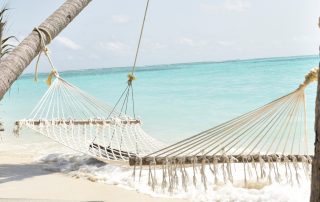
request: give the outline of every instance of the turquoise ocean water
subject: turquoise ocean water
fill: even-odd
[[[269,102],[296,89],[303,80],[306,73],[312,68],[318,66],[318,56],[313,56],[259,59],[218,62],[206,62],[138,67],[136,74],[137,79],[134,83],[136,113],[143,121],[143,126],[147,133],[165,142],[171,143],[202,131]],[[129,68],[107,68],[105,69],[96,69],[60,72],[62,77],[97,98],[112,105],[116,102],[125,86]],[[48,74],[41,74],[38,84],[34,82],[32,74],[25,74],[17,80],[0,104],[0,115],[6,126],[7,131],[11,131],[14,120],[25,118],[29,114],[46,90],[48,86],[43,82]],[[307,89],[308,124],[310,141],[310,145],[313,145],[314,134],[313,130],[314,112],[314,105],[316,90],[316,85],[312,84]]]

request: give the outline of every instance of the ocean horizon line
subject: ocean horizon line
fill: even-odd
[[[216,61],[200,61],[190,62],[172,63],[168,63],[148,65],[136,66],[140,69],[136,69],[136,72],[143,71],[149,71],[162,69],[166,69],[171,66],[176,66],[175,68],[179,68],[177,66],[186,65],[208,64],[230,63],[231,62],[249,62],[256,61],[260,62],[278,60],[276,61],[283,60],[292,60],[304,58],[309,58],[320,57],[316,54],[312,55],[302,55],[286,56],[264,57],[259,58],[237,59],[218,60]],[[113,67],[107,67],[93,68],[77,69],[73,69],[59,70],[60,73],[73,73],[77,72],[96,71],[101,71],[105,70],[119,72],[131,70],[132,66],[115,66]],[[32,72],[22,73],[21,77],[29,77],[34,75],[34,73]],[[48,71],[41,71],[39,72],[39,76],[47,75]]]

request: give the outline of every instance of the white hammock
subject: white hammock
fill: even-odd
[[[145,133],[141,127],[141,121],[127,116],[113,110],[112,107],[108,106],[76,87],[66,81],[59,76],[55,80],[28,117],[27,119],[16,121],[15,133],[18,134],[22,126],[28,127],[74,150],[87,154],[104,161],[115,160],[128,160],[129,157],[135,157],[142,156],[162,148],[164,144],[156,140]]]
[[[188,138],[155,152],[143,157],[130,157],[129,164],[135,166],[149,165],[149,183],[154,190],[156,183],[156,175],[155,171],[156,165],[162,165],[163,174],[162,179],[162,189],[168,186],[169,191],[178,186],[178,182],[182,182],[182,186],[186,187],[187,174],[185,170],[185,164],[191,164],[193,168],[193,181],[196,185],[196,174],[198,169],[201,175],[201,179],[206,189],[206,174],[204,170],[209,169],[216,180],[218,171],[224,175],[224,180],[233,182],[232,168],[231,164],[242,163],[245,183],[247,183],[247,178],[254,173],[257,180],[267,178],[270,180],[274,174],[276,180],[280,181],[282,174],[291,182],[294,174],[296,176],[296,180],[299,184],[300,177],[299,170],[302,169],[308,179],[310,175],[310,165],[313,159],[308,150],[308,139],[306,123],[305,93],[304,89],[310,83],[317,80],[319,69],[315,68],[306,75],[305,80],[296,90],[257,109]],[[284,173],[280,173],[278,168],[281,164],[285,165],[285,173]],[[266,175],[266,169],[270,170]],[[178,180],[180,175],[182,179]]]

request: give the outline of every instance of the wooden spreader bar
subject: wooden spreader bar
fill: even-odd
[[[108,119],[109,120],[92,119],[94,120],[27,120],[23,122],[25,122],[34,125],[44,125],[48,124],[53,125],[65,125],[63,124],[70,125],[87,125],[91,124],[96,125],[111,124],[116,123],[116,121]],[[131,120],[123,120],[119,121],[119,123],[124,124],[139,124],[141,123],[140,120],[133,119]],[[15,125],[20,125],[21,122],[16,120]]]
[[[227,163],[231,157],[233,163],[243,163],[260,162],[260,159],[263,159],[267,163],[268,161],[273,162],[285,162],[286,157],[291,163],[295,160],[298,162],[302,162],[306,160],[308,163],[312,163],[313,156],[309,155],[277,155],[231,155],[233,156],[225,155],[216,155],[214,156],[198,156],[176,157],[170,157],[166,159],[165,157],[141,157],[143,158],[135,157],[130,157],[129,162],[130,166],[139,165],[148,165],[152,164],[161,165],[165,164],[166,162],[173,163],[193,164],[195,162],[200,164],[203,160],[207,163],[212,163],[215,161],[218,163]]]

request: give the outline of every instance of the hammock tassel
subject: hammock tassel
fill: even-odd
[[[261,179],[265,178],[266,174],[265,167],[265,162],[263,158],[259,155],[259,159],[260,169],[260,173]]]
[[[133,174],[132,172],[133,181],[135,181],[136,169],[136,168],[138,161],[136,161],[133,168]]]
[[[153,190],[154,188],[158,183],[157,182],[156,167],[156,162],[154,157],[152,162],[153,166],[153,174],[154,172],[153,177],[154,180],[153,181]]]
[[[193,184],[196,188],[197,181],[196,176],[196,169],[197,157],[193,157],[192,161],[193,169]]]
[[[243,162],[244,176],[244,186],[247,187],[247,180],[246,165],[247,157],[245,156],[243,156]]]
[[[139,183],[141,181],[142,171],[142,158],[138,158],[140,159],[139,163],[140,165],[139,178]]]
[[[214,175],[214,182],[217,186],[218,182],[218,176],[217,178],[218,172],[218,163],[219,159],[217,157],[213,157],[213,162],[212,160],[213,168],[214,169],[210,169],[211,171]]]
[[[165,163],[163,163],[162,166],[162,178],[161,189],[164,190],[166,186],[167,182],[166,181],[166,170],[165,166],[166,168]]]
[[[289,175],[288,171],[289,167],[288,169],[289,163],[290,162],[288,157],[286,156],[284,156],[284,160],[285,172],[285,176],[287,180],[288,183],[289,181]]]
[[[204,155],[201,161],[201,167],[200,171],[201,175],[201,181],[203,184],[206,191],[207,189],[207,178],[205,172],[206,157]]]
[[[289,174],[290,174],[289,177],[289,184],[293,185],[293,179],[292,172],[290,164],[288,164]]]
[[[179,169],[179,164],[176,160],[175,162],[175,170],[174,174],[175,184],[175,188],[178,188],[179,184],[179,179],[178,175]]]
[[[267,159],[269,169],[268,176],[268,180],[269,184],[272,184],[272,170],[274,169],[273,164],[273,162],[272,157],[268,156]]]
[[[246,163],[249,177],[251,179],[253,175],[252,173],[252,169],[251,169],[249,161],[251,160],[251,156],[247,156],[247,160]]]
[[[254,159],[253,159],[251,163],[253,168],[254,168],[255,173],[256,177],[256,181],[259,182],[259,176],[257,168],[257,165]]]
[[[228,179],[227,172],[227,168],[224,167],[226,167],[225,164],[227,163],[228,159],[228,158],[224,153],[222,156],[222,163],[221,167],[223,176],[224,183],[226,184]]]
[[[296,180],[299,185],[300,185],[300,179],[299,181],[300,176],[298,172],[299,170],[299,166],[297,160],[298,159],[294,156],[291,156],[293,164],[295,171]]]
[[[235,164],[233,163],[237,162],[237,158],[236,160],[233,156],[229,156],[227,163],[228,180],[233,183],[233,177],[231,164]]]
[[[168,190],[171,194],[173,191],[173,176],[172,171],[173,173],[172,168],[173,170],[172,166],[172,162],[170,161],[168,165],[168,170],[169,182],[169,186]]]
[[[274,168],[275,175],[275,179],[279,184],[281,180],[281,176],[279,172],[278,166],[281,161],[280,157],[279,157],[276,155],[273,156],[276,160],[274,164],[275,165]]]
[[[182,180],[182,184],[183,188],[185,191],[186,192],[187,192],[188,178],[188,174],[187,174],[184,164],[185,160],[184,157],[182,161],[181,159],[180,165]]]
[[[310,178],[309,177],[308,173],[310,172],[309,169],[307,161],[307,158],[305,156],[299,155],[298,159],[299,158],[300,158],[302,163],[302,165],[304,172],[306,178]]]

